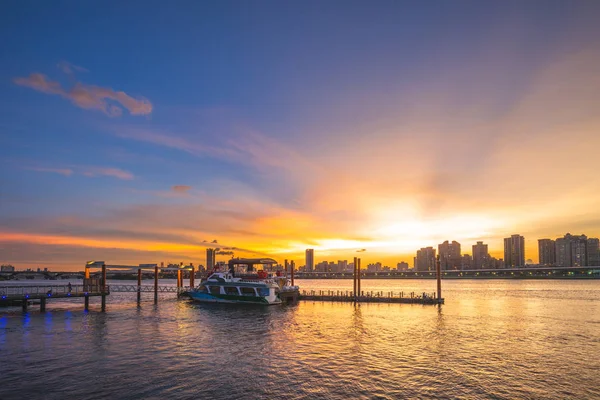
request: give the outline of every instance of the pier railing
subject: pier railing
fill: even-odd
[[[129,292],[135,293],[140,292],[155,292],[155,288],[154,285],[127,285],[111,284],[110,287],[111,292],[118,292],[122,293]],[[158,286],[157,289],[158,292],[166,292],[177,293],[189,290],[189,286],[180,287],[174,286],[165,286]]]
[[[62,297],[72,295],[83,295],[100,294],[102,288],[98,285],[71,285],[70,287],[67,285],[24,285],[14,286],[0,286],[0,299],[20,298],[46,296],[58,296]],[[110,288],[106,285],[106,293],[110,293]]]
[[[420,304],[443,304],[445,300],[437,298],[435,293],[421,292],[414,292],[374,291],[362,291],[356,294],[351,291],[317,290],[302,291],[300,298],[304,300],[327,301],[331,301],[350,302],[354,301],[361,302],[376,302]]]

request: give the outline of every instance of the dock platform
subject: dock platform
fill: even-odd
[[[28,304],[35,300],[39,300],[41,312],[45,310],[46,300],[54,298],[85,298],[86,310],[89,303],[89,297],[104,296],[110,294],[109,286],[103,291],[101,285],[26,285],[14,286],[0,286],[0,306],[8,306],[21,305],[24,311],[27,309]]]
[[[355,296],[351,292],[333,291],[312,291],[308,292],[304,291],[299,296],[299,300],[312,301],[347,302],[370,303],[390,303],[413,304],[433,305],[444,304],[444,298],[438,298],[433,294],[424,293],[418,294],[413,292],[409,293],[405,296],[404,292],[397,293],[391,292],[362,292],[361,295]]]

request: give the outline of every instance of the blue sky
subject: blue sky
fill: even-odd
[[[517,231],[526,235],[531,258],[537,258],[537,237],[562,235],[566,229],[598,236],[597,183],[598,65],[600,3],[593,1],[276,2],[272,1],[188,2],[50,2],[6,1],[0,7],[0,137],[4,155],[0,177],[0,261],[21,265],[76,265],[108,253],[130,263],[174,259],[204,262],[203,240],[217,238],[225,245],[302,261],[302,249],[314,246],[324,258],[351,258],[356,248],[369,248],[367,257],[394,262],[411,258],[417,248],[447,239],[461,241],[466,250],[477,240],[485,240],[495,252],[501,252],[501,237]],[[579,179],[577,183],[558,163],[564,163]],[[572,140],[559,143],[567,134]]]

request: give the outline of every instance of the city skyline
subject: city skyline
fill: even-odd
[[[599,2],[511,3],[449,2],[432,6],[416,2],[381,2],[376,7],[366,3],[328,2],[312,8],[300,3],[192,3],[184,10],[131,1],[110,9],[99,3],[80,2],[67,7],[47,2],[36,5],[36,13],[25,2],[5,2],[0,33],[5,38],[0,65],[0,145],[4,151],[0,172],[0,262],[19,266],[79,269],[87,260],[100,259],[130,264],[169,260],[197,262],[206,258],[206,249],[219,246],[242,257],[267,256],[304,263],[307,248],[336,260],[360,255],[365,265],[378,261],[392,265],[403,259],[410,263],[416,251],[451,239],[468,246],[482,240],[493,257],[504,258],[503,240],[518,231],[524,238],[525,256],[537,262],[538,238],[558,238],[566,232],[585,232],[591,237],[600,237],[600,177],[595,166],[600,142],[600,103]]]

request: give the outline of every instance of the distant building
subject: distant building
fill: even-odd
[[[432,247],[421,248],[421,249],[417,251],[417,254],[415,258],[415,262],[414,267],[416,271],[429,271],[435,269],[436,255],[436,250]]]
[[[600,266],[600,242],[598,238],[589,238],[587,241],[587,266]]]
[[[9,264],[5,264],[0,266],[0,272],[15,272],[15,267]]]
[[[215,265],[215,259],[216,253],[215,249],[209,248],[207,250],[207,260],[206,262],[207,266],[207,270],[213,270]]]
[[[458,269],[461,267],[462,263],[461,246],[459,242],[453,241],[450,243],[446,241],[438,245],[438,250],[440,258],[441,266],[441,270]]]
[[[538,239],[539,265],[555,265],[556,261],[556,256],[555,241],[550,239]]]
[[[525,267],[525,259],[524,238],[523,236],[516,234],[504,239],[504,263],[507,268],[516,267]]]
[[[461,265],[461,269],[472,269],[473,264],[473,260],[472,256],[468,254],[464,254],[462,257]]]
[[[588,266],[588,238],[584,235],[572,235],[568,233],[561,238],[557,238],[555,242],[555,251],[556,265],[565,267],[582,266]],[[594,246],[595,241],[592,241],[591,245]]]
[[[408,263],[402,261],[398,263],[397,264],[397,270],[400,271],[406,271],[410,268],[409,267]]]
[[[305,256],[305,260],[306,272],[313,272],[315,267],[314,262],[314,249],[306,249]]]
[[[382,270],[382,266],[381,262],[375,262],[377,263],[368,264],[367,268],[367,272],[381,272]]]
[[[475,245],[472,246],[472,258],[473,256],[472,267],[474,269],[482,269],[490,267],[490,256],[488,252],[488,245],[483,243],[482,241],[478,241]]]

